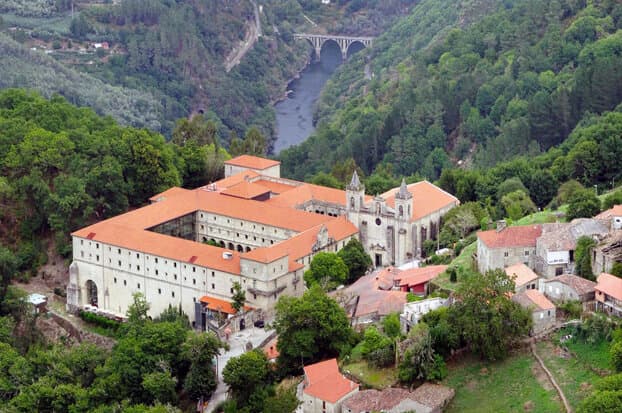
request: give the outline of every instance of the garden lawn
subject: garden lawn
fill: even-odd
[[[609,366],[608,341],[593,345],[585,343],[568,343],[567,348],[577,357],[564,358],[560,357],[559,348],[549,340],[537,344],[538,353],[559,384],[573,409],[576,409],[582,399],[592,393],[592,384],[600,379],[602,374]]]
[[[451,291],[455,291],[460,284],[461,279],[461,275],[472,272],[474,263],[472,257],[477,249],[477,242],[473,242],[467,246],[461,251],[460,255],[453,260],[448,266],[457,268],[458,274],[457,283],[452,283],[449,279],[449,274],[445,272],[441,273],[438,277],[434,279],[433,283],[443,289]]]
[[[557,413],[562,411],[563,407],[556,392],[548,381],[545,374],[530,353],[525,351],[512,355],[502,362],[486,362],[470,357],[448,365],[448,377],[441,383],[455,389],[456,393],[453,400],[445,411],[447,413],[465,413],[472,412],[483,413],[520,412]]]
[[[341,367],[341,371],[351,375],[356,378],[357,381],[371,388],[380,389],[388,388],[397,383],[397,370],[392,368],[379,369],[369,366],[366,361],[358,361],[345,364]]]

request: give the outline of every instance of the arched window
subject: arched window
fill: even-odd
[[[355,207],[355,201],[354,197],[351,197],[350,200],[350,206],[353,210]]]
[[[399,217],[403,217],[404,214],[403,207],[401,204],[399,207]]]

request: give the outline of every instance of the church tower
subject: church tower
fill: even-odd
[[[402,220],[409,221],[412,215],[413,209],[413,196],[408,190],[405,180],[406,179],[402,179],[401,185],[399,190],[395,197],[395,206],[396,216],[398,220]]]
[[[346,186],[346,206],[348,213],[353,212],[359,212],[364,204],[364,197],[365,187],[361,182],[355,169],[350,184]]]

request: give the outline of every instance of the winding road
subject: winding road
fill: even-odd
[[[253,46],[258,39],[258,38],[262,36],[261,23],[259,8],[254,0],[250,0],[254,9],[254,22],[250,26],[244,41],[238,49],[234,49],[225,60],[225,68],[226,72],[230,72],[232,68],[239,64],[241,60],[245,55]]]

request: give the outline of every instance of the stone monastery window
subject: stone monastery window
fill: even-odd
[[[403,207],[401,204],[399,207],[399,216],[402,217],[403,215]]]
[[[355,207],[355,201],[354,197],[351,197],[350,200],[350,207],[353,208]]]

